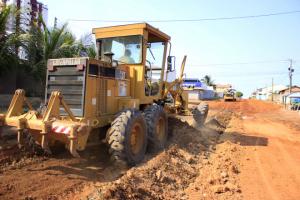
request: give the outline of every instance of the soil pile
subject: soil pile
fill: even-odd
[[[186,119],[170,118],[171,137],[169,141],[169,145],[164,151],[159,153],[155,156],[151,155],[149,160],[139,166],[130,169],[119,179],[109,184],[99,184],[95,189],[97,192],[92,193],[88,198],[103,199],[188,199],[190,193],[188,189],[192,183],[199,179],[203,167],[207,165],[210,168],[208,160],[215,149],[216,142],[225,128],[229,121],[231,116],[231,112],[226,112],[210,117],[210,121],[200,131],[191,127]]]

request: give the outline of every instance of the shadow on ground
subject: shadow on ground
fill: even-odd
[[[235,132],[231,133],[227,133],[225,134],[230,135],[231,139],[229,140],[234,143],[238,144],[242,146],[267,146],[268,144],[268,138],[264,137],[253,136],[247,135],[241,133]]]

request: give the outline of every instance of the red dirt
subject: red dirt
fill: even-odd
[[[233,102],[213,101],[208,102],[210,107],[210,109],[217,110],[229,110],[237,113],[254,114],[261,113],[265,113],[276,112],[282,108],[283,107],[277,104],[268,103],[258,100],[239,100],[241,101]]]
[[[241,157],[239,162],[241,167],[241,172],[239,176],[241,188],[243,192],[244,199],[300,199],[300,192],[299,188],[300,182],[300,158],[299,154],[300,150],[300,117],[299,113],[287,111],[277,105],[254,100],[250,101],[243,101],[235,103],[228,103],[212,102],[212,108],[225,108],[241,113],[241,117],[231,121],[230,127],[227,128],[225,138],[229,136],[233,141],[241,145]]]
[[[292,112],[283,110],[280,106],[264,102],[252,100],[245,100],[237,102],[229,102],[215,101],[209,102],[210,106],[209,118],[205,126],[201,130],[197,130],[189,125],[190,117],[184,117],[180,119],[170,118],[170,131],[171,135],[167,148],[163,151],[156,154],[148,154],[143,162],[139,165],[130,169],[118,169],[109,164],[107,150],[104,145],[90,147],[79,160],[72,157],[66,152],[54,157],[40,157],[27,155],[15,148],[5,150],[0,148],[0,199],[156,199],[300,199],[300,155],[300,115]]]

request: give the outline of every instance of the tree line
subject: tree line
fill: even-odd
[[[22,73],[26,73],[31,76],[43,85],[45,84],[45,79],[47,60],[52,58],[73,57],[84,56],[95,57],[96,55],[95,46],[89,35],[84,36],[78,40],[76,38],[74,34],[67,28],[67,23],[59,27],[48,27],[40,15],[36,21],[30,23],[30,28],[28,31],[22,30],[22,24],[18,24],[14,22],[15,31],[11,32],[7,31],[7,25],[11,17],[18,19],[20,16],[20,11],[14,9],[14,7],[6,6],[0,10],[0,76],[5,76],[13,71],[21,71]]]

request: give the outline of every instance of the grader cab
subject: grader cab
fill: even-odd
[[[170,37],[166,34],[146,23],[92,29],[96,37],[97,59],[93,59],[85,57],[75,58],[49,59],[47,66],[47,70],[45,98],[45,105],[38,111],[34,110],[26,98],[23,90],[16,91],[6,114],[0,115],[0,127],[5,125],[16,127],[18,131],[18,141],[21,147],[26,141],[29,135],[35,144],[50,152],[53,145],[57,142],[63,143],[73,156],[79,156],[78,152],[84,150],[89,142],[93,142],[100,136],[104,136],[109,149],[112,161],[118,161],[125,162],[131,165],[140,162],[143,158],[147,148],[154,150],[162,149],[166,143],[168,135],[168,124],[167,117],[168,113],[188,115],[193,115],[196,123],[203,124],[208,111],[208,105],[200,105],[193,110],[188,109],[187,96],[181,87],[186,57],[184,57],[178,79],[167,83],[167,74],[174,70],[173,57],[170,56]],[[28,112],[24,111],[24,106],[28,106]],[[109,127],[107,131],[103,131],[102,127]]]

